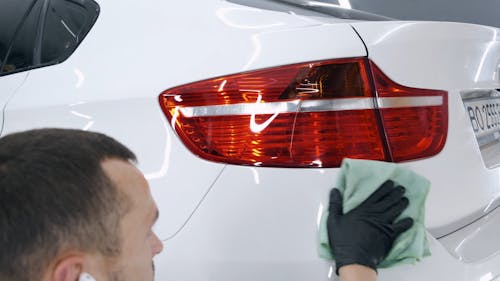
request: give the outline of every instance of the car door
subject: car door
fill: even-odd
[[[7,103],[12,104],[14,95],[25,96],[27,91],[40,97],[42,88],[29,89],[29,81],[37,77],[31,70],[36,68],[49,67],[63,62],[73,53],[97,19],[99,8],[95,1],[67,0],[1,0],[0,5],[0,26],[4,30],[0,30],[0,106],[3,112],[0,123],[2,133],[6,133],[8,129],[7,119],[8,111]],[[42,84],[51,90],[58,88],[60,82],[46,77],[42,77]],[[22,98],[24,104],[29,104],[30,99]],[[28,118],[30,126],[34,125],[35,121]],[[51,80],[55,83],[49,86]]]
[[[30,0],[6,0],[0,2],[0,100],[0,108],[3,112],[8,101],[11,97],[27,78],[29,69],[34,65],[34,44],[37,34],[37,25],[40,15],[40,11],[44,1]],[[0,114],[0,133],[3,126],[3,114]]]

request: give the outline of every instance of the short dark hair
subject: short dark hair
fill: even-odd
[[[8,135],[0,139],[0,280],[9,280],[28,281],[39,280],[50,262],[62,251],[72,249],[112,256],[120,253],[121,238],[118,231],[121,218],[130,206],[129,198],[115,187],[103,170],[101,164],[105,159],[118,159],[128,161],[137,161],[134,153],[114,139],[99,133],[67,129],[38,129]]]

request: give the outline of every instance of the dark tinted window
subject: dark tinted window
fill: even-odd
[[[1,0],[0,3],[0,70],[6,57],[7,51],[12,40],[16,30],[31,8],[35,1],[36,0]]]
[[[25,9],[24,15],[18,11],[20,7],[13,5],[7,6],[20,15],[17,26],[14,31],[5,31],[2,25],[0,33],[0,38],[8,38],[9,36],[14,39],[5,39],[4,47],[0,46],[0,52],[5,52],[3,63],[0,67],[0,75],[3,75],[33,68],[62,62],[71,55],[88,32],[97,18],[99,10],[98,4],[91,0],[36,0],[30,2]],[[2,9],[5,3],[26,1],[24,0],[0,0]],[[11,17],[13,22],[15,17]]]
[[[97,7],[88,1],[51,0],[50,5],[47,11],[44,25],[41,49],[41,64],[60,62],[66,59],[73,51],[87,33],[95,20],[97,16]]]
[[[28,15],[21,24],[20,28],[16,33],[9,51],[8,52],[7,57],[2,70],[4,73],[15,72],[31,67],[33,64],[33,52],[37,31],[37,25],[40,16],[41,6],[43,1],[37,1],[35,5],[32,8]]]

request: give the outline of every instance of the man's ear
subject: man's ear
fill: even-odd
[[[84,260],[83,256],[79,255],[71,255],[60,259],[58,263],[54,266],[52,276],[52,281],[77,281],[82,271]]]

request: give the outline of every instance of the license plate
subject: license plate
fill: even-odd
[[[500,91],[496,90],[491,91],[479,91],[462,94],[462,99],[473,130],[475,134],[480,147],[487,145],[500,139]]]

